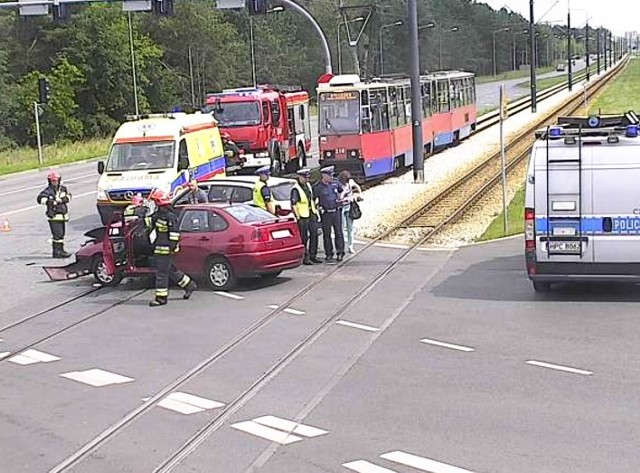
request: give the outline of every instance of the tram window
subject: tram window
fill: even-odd
[[[402,126],[406,124],[406,116],[404,110],[404,88],[400,87],[396,96],[396,111],[398,122],[398,126]]]
[[[361,102],[363,106],[368,105],[369,105],[369,91],[365,90],[364,89],[361,93]]]
[[[431,113],[434,114],[439,112],[438,104],[438,100],[437,81],[436,83],[435,81],[430,83],[431,97]]]
[[[394,87],[389,87],[389,99],[388,103],[389,113],[390,128],[393,129],[397,128],[399,125],[398,121],[397,106],[397,89]]]
[[[371,127],[373,132],[387,130],[389,127],[389,120],[387,106],[387,96],[386,89],[372,89],[369,95],[371,119]]]
[[[412,101],[411,90],[410,86],[406,86],[404,89],[405,99],[405,104],[404,108],[405,116],[405,123],[411,123],[411,117],[412,111],[411,113]]]
[[[438,97],[438,111],[441,113],[450,111],[450,105],[449,88],[448,81],[440,81],[437,83]]]
[[[365,133],[369,133],[372,131],[371,116],[371,112],[369,106],[365,105],[364,104],[361,108],[361,112],[362,132]]]

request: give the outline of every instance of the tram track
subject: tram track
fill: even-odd
[[[420,240],[427,243],[447,227],[456,222],[476,203],[501,182],[502,164],[500,150],[469,170],[401,223],[391,236],[408,229],[423,229]],[[576,96],[568,102],[557,107],[543,119],[536,122],[521,132],[509,143],[505,147],[506,172],[510,173],[528,158],[532,146],[535,141],[534,132],[542,127],[553,123],[554,118],[560,115],[570,115],[580,108],[584,100],[584,96]],[[617,65],[613,73],[599,81],[587,91],[587,98],[595,95],[621,72],[626,64],[625,60]]]
[[[300,341],[281,355],[279,359],[253,381],[213,417],[170,454],[155,468],[154,473],[163,473],[172,471],[194,452],[204,442],[224,425],[229,418],[252,399],[302,353],[316,341],[343,315],[365,297],[412,254],[434,236],[437,231],[457,218],[495,183],[486,179],[486,173],[489,165],[486,161],[472,171],[479,181],[485,180],[484,186],[467,195],[462,188],[464,179],[459,180],[417,212],[365,245],[359,253],[335,266],[326,274],[303,287],[268,313],[248,326],[244,330],[148,398],[145,402],[94,437],[50,470],[50,473],[59,473],[69,471],[84,460],[93,457],[94,453],[112,439],[122,433],[135,422],[149,412],[164,398],[214,365],[231,352],[242,347],[247,341],[257,334],[286,309],[324,284],[335,284],[334,276],[357,260],[377,243],[384,241],[395,232],[416,223],[422,215],[434,209],[434,205],[441,205],[458,190],[462,191],[463,201],[461,208],[452,210],[449,216],[434,224],[426,234],[385,263],[381,270],[369,279],[334,311],[313,326]],[[540,127],[538,123],[508,146],[511,155],[517,154],[519,159],[510,159],[508,166],[512,169],[528,155],[529,144],[523,136]],[[593,88],[593,94],[608,81],[603,79],[601,86]],[[473,177],[471,172],[464,177]]]

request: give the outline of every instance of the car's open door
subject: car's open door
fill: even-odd
[[[106,272],[111,276],[115,275],[116,268],[114,251],[113,244],[111,237],[113,226],[113,224],[109,224],[106,229],[105,235],[102,242],[102,254]]]

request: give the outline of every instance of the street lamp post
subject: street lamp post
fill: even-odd
[[[571,19],[571,14],[570,9],[568,9],[567,18],[567,48],[568,70],[568,90],[572,91],[573,86],[572,77],[572,48],[571,50],[572,42]]]
[[[439,69],[443,71],[443,36],[445,32],[441,26],[439,28]],[[459,31],[459,27],[456,26],[446,30],[446,32],[455,32]]]
[[[251,61],[252,69],[252,80],[254,88],[257,87],[257,76],[256,67],[255,48],[254,29],[254,25],[253,16],[249,14],[250,38]],[[266,13],[274,13],[284,11],[284,6],[278,6],[267,10]]]
[[[131,57],[132,78],[133,82],[134,102],[135,110],[135,114],[138,115],[139,113],[139,107],[137,85],[137,79],[134,48],[133,37],[132,25],[131,10],[128,13],[128,23],[129,37]]]
[[[493,67],[494,77],[497,76],[497,71],[496,52],[496,33],[508,31],[511,29],[508,27],[504,28],[503,28],[496,30],[493,31]]]
[[[384,61],[383,38],[383,31],[388,28],[404,25],[402,20],[399,20],[393,23],[381,26],[379,30],[379,38],[380,60],[380,65],[381,75],[384,75]]]
[[[597,57],[596,62],[597,60],[597,73],[599,76],[601,68],[600,57],[600,51],[601,47],[600,46],[600,30],[599,27],[596,31],[596,46],[597,54],[596,52]]]
[[[531,98],[531,109],[532,113],[536,113],[537,109],[537,95],[536,72],[536,49],[534,9],[534,0],[530,0],[530,24],[529,28],[530,32],[531,53],[530,66],[530,76]]]
[[[437,28],[439,37],[439,70],[443,70],[443,37],[444,33],[449,32],[455,32],[459,31],[459,26],[450,27],[445,30],[443,26],[434,22],[429,22],[428,24],[418,27],[418,30],[430,28]]]
[[[341,52],[342,48],[341,39],[340,32],[341,34],[341,29],[344,23],[340,22],[337,29],[337,45],[338,67],[338,73],[342,75],[342,59]],[[348,23],[353,23],[363,21],[366,19],[361,16],[348,21]]]
[[[589,82],[590,80],[590,60],[589,39],[589,26],[587,21],[585,28],[585,38],[586,60],[586,81]]]

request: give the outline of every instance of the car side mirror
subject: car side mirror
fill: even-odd
[[[187,157],[185,156],[180,156],[178,162],[178,171],[187,170],[189,167],[189,162]]]
[[[98,161],[97,166],[98,172],[100,175],[104,173],[105,168],[105,164],[104,161]]]

